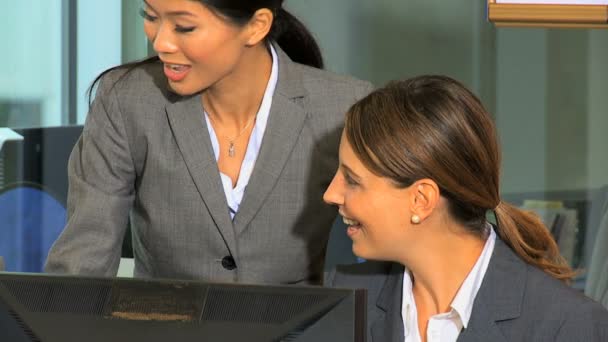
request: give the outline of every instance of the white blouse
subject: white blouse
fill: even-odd
[[[272,67],[270,76],[256,119],[248,144],[247,150],[241,166],[236,186],[234,186],[230,177],[220,172],[220,176],[232,220],[237,213],[245,191],[254,168],[260,149],[269,116],[273,96],[278,80],[278,56],[273,46],[269,43],[269,47],[272,57]],[[220,148],[218,139],[209,119],[207,111],[203,113],[205,117],[216,161],[220,158]]]
[[[487,224],[490,233],[486,241],[482,252],[472,269],[465,279],[451,304],[451,311],[431,316],[428,322],[427,331],[427,342],[455,342],[463,328],[466,328],[470,318],[475,297],[481,285],[489,264],[495,243],[496,235],[491,225]],[[421,340],[418,323],[416,304],[413,296],[411,274],[407,267],[404,272],[403,287],[402,317],[403,321],[405,342],[420,342]]]

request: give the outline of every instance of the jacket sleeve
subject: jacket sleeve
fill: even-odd
[[[121,247],[134,197],[135,170],[126,131],[125,124],[116,95],[114,72],[110,72],[103,77],[85,123],[83,133],[72,151],[68,164],[68,175],[69,185],[67,209],[67,224],[63,232],[50,250],[45,269],[49,273],[83,274],[98,276],[116,276],[121,254]]]

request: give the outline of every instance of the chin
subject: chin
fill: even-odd
[[[353,244],[352,251],[354,255],[358,257],[366,260],[383,261],[387,261],[390,259],[383,256],[382,253],[379,253],[369,248],[362,247],[355,244]]]
[[[354,243],[352,247],[352,251],[355,256],[368,260],[374,259],[372,255],[374,253],[369,253],[369,251],[365,248],[360,247],[362,246],[358,246]]]
[[[167,84],[169,91],[175,94],[182,96],[188,96],[196,94],[202,91],[204,89],[200,89],[192,87],[177,83],[173,83],[168,81],[168,84]]]

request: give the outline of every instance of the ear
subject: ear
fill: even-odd
[[[253,46],[264,40],[269,33],[271,29],[274,19],[274,15],[272,11],[266,8],[263,8],[256,11],[251,18],[247,25],[246,31],[247,33],[245,45],[249,46]]]
[[[416,215],[420,218],[420,222],[423,222],[434,211],[440,200],[440,191],[438,186],[432,179],[422,179],[413,183],[410,187],[412,189],[411,208],[410,208],[412,215]]]

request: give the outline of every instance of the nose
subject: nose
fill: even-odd
[[[153,38],[153,49],[159,54],[164,54],[173,53],[177,51],[177,46],[175,42],[175,37],[171,27],[168,27],[168,25],[159,25],[159,26]]]
[[[323,199],[326,203],[339,206],[343,204],[343,198],[344,198],[342,190],[343,188],[340,174],[336,173],[328,187],[323,195]]]

